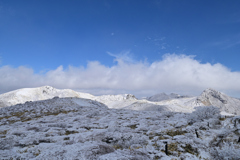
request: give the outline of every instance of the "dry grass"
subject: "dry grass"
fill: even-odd
[[[183,135],[188,132],[180,130],[169,130],[165,133],[168,135],[172,137],[176,136],[177,135]]]

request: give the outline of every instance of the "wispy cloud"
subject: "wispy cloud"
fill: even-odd
[[[148,41],[149,44],[152,44],[157,47],[158,50],[164,50],[168,48],[170,46],[165,42],[164,42],[166,38],[167,37],[152,36],[154,37],[146,36],[148,37],[144,40],[147,41]]]
[[[234,36],[230,39],[228,39],[221,41],[217,41],[210,44],[210,46],[216,46],[221,48],[222,49],[226,49],[238,46],[239,44],[240,46],[240,42],[239,38],[240,40],[240,35],[236,35],[238,36]]]
[[[217,64],[203,63],[198,61],[192,56],[169,54],[164,55],[163,58],[152,63],[144,62],[135,62],[133,63],[127,58],[128,52],[123,56],[121,56],[109,53],[108,54],[115,57],[117,63],[109,68],[97,61],[92,61],[88,63],[87,67],[76,67],[70,66],[66,68],[60,65],[57,69],[49,71],[44,74],[35,74],[33,69],[25,67],[14,68],[9,66],[0,67],[0,86],[1,92],[4,92],[24,87],[35,87],[45,85],[50,85],[57,88],[69,88],[89,92],[93,94],[100,94],[109,93],[114,94],[126,92],[135,94],[138,96],[144,96],[154,94],[158,92],[174,92],[186,94],[200,94],[201,90],[211,87],[223,91],[232,91],[232,93],[240,93],[240,72],[233,72],[224,66],[218,63]]]
[[[166,48],[163,44],[161,48],[162,49],[166,49]]]
[[[235,46],[240,45],[240,41],[235,41],[237,42],[233,42],[227,45],[225,48],[230,48]]]
[[[125,62],[130,63],[134,63],[135,61],[133,57],[133,56],[129,50],[128,51],[124,51],[120,53],[116,54],[109,52],[107,52],[107,54],[115,58],[114,61],[117,61],[119,63],[127,63]]]

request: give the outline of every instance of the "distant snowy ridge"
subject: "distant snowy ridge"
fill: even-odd
[[[83,93],[74,91],[69,89],[64,89],[60,90],[49,86],[45,86],[37,88],[29,88],[21,89],[10,92],[0,95],[0,108],[14,105],[18,104],[22,104],[28,101],[35,101],[51,99],[55,97],[63,98],[70,97],[89,99],[100,102],[104,104],[109,108],[122,109],[138,110],[153,111],[163,111],[182,112],[189,113],[194,111],[195,107],[204,106],[215,106],[219,108],[222,113],[227,114],[231,114],[240,115],[240,100],[235,98],[230,97],[220,92],[213,89],[208,89],[204,90],[200,96],[196,97],[190,97],[178,95],[173,93],[169,95],[163,93],[152,96],[142,100],[138,100],[135,96],[130,94],[110,95],[95,96],[87,93]]]
[[[138,101],[138,100],[134,95],[128,94],[122,94],[118,95],[107,95],[97,96],[93,99],[100,102],[106,105],[110,108],[117,108],[115,109],[123,108],[127,106],[132,104],[133,103]]]
[[[68,97],[75,97],[80,98],[93,99],[94,96],[90,94],[86,93],[75,92],[75,91],[69,89],[65,89],[61,90],[54,88],[50,86],[42,86],[44,87],[34,88],[25,88],[13,91],[3,94],[0,95],[0,108],[14,105],[27,102],[28,101],[35,101],[51,99],[55,97],[63,98]]]
[[[120,106],[124,101],[133,101],[137,100],[135,96],[130,94],[112,95],[93,96],[93,95],[86,93],[77,92],[73,90],[69,89],[57,89],[50,86],[42,86],[44,87],[32,88],[25,88],[5,93],[0,95],[0,108],[5,107],[6,107],[18,104],[22,104],[28,101],[35,101],[51,99],[55,97],[63,98],[70,97],[82,98],[94,100],[107,104],[111,107],[113,105],[120,102]]]
[[[190,96],[184,96],[174,93],[172,93],[168,95],[165,93],[159,93],[161,94],[157,94],[146,98],[148,101],[157,102],[165,100],[175,99],[180,98],[187,98]]]

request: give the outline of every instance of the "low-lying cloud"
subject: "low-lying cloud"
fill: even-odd
[[[207,88],[213,88],[217,90],[222,91],[233,96],[240,96],[236,93],[240,93],[240,72],[233,72],[226,67],[218,63],[217,64],[203,63],[198,61],[192,56],[170,54],[166,54],[161,60],[150,63],[146,62],[126,61],[120,58],[116,58],[117,63],[109,68],[97,61],[92,61],[88,63],[86,67],[76,67],[70,66],[64,69],[63,66],[59,66],[56,70],[51,70],[44,74],[35,74],[33,69],[21,66],[22,67],[15,68],[8,66],[4,66],[0,68],[0,88],[2,93],[5,92],[21,88],[32,87],[37,87],[45,85],[49,85],[58,88],[67,88],[91,93],[96,95],[99,94],[108,94],[131,93],[140,96],[152,95],[156,93],[165,92],[169,93],[172,92],[191,95],[197,95]]]

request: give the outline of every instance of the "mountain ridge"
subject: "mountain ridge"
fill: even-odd
[[[109,108],[137,110],[156,110],[180,112],[191,112],[195,110],[195,107],[204,106],[215,106],[219,108],[223,112],[231,114],[240,115],[240,100],[235,98],[230,97],[223,93],[210,88],[204,90],[199,96],[193,97],[182,96],[178,94],[173,93],[169,95],[162,93],[155,95],[151,98],[139,100],[133,95],[129,94],[107,95],[96,96],[86,93],[77,92],[73,90],[69,89],[57,89],[50,86],[42,86],[44,87],[32,88],[25,88],[5,93],[0,95],[0,107],[6,107],[29,101],[34,101],[51,99],[55,97],[63,98],[70,97],[82,98],[94,100],[102,103],[108,106]]]
[[[0,108],[15,105],[20,103],[24,103],[28,101],[35,101],[51,99],[55,97],[64,98],[69,97],[73,97],[89,99],[94,100],[108,104],[112,102],[117,102],[129,100],[137,100],[137,99],[134,95],[128,94],[111,95],[107,95],[95,96],[88,93],[77,92],[73,90],[69,89],[57,89],[53,87],[49,86],[41,86],[43,87],[31,88],[25,88],[12,91],[2,94],[0,94]]]
[[[191,96],[185,96],[174,93],[170,93],[169,95],[163,92],[163,93],[156,94],[152,96],[146,98],[146,100],[154,102],[158,102],[160,101],[173,99],[182,98],[186,98]]]

